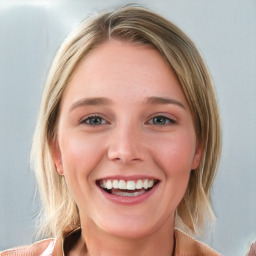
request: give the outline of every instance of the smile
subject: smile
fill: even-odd
[[[158,183],[158,181],[153,179],[145,179],[131,180],[127,180],[119,179],[121,180],[115,179],[114,180],[108,179],[103,179],[105,180],[100,180],[97,182],[100,187],[106,192],[112,195],[124,197],[136,197],[148,192],[149,191]]]

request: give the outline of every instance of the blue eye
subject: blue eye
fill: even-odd
[[[106,120],[99,116],[90,116],[88,117],[81,122],[92,126],[106,125],[105,124],[107,123]]]
[[[160,116],[156,116],[152,118],[149,122],[150,124],[162,126],[161,125],[175,124],[176,122],[176,121],[170,118],[164,116],[158,115]]]

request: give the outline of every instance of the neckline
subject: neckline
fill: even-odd
[[[67,254],[65,253],[71,250],[71,249],[75,244],[81,236],[81,228],[79,228],[77,229],[73,231],[72,231],[66,235],[63,239],[62,247],[63,255],[64,256]]]
[[[66,235],[63,239],[62,247],[63,255],[64,256],[67,254],[65,253],[71,250],[71,249],[75,244],[81,236],[81,228],[75,229],[77,230],[72,231]],[[176,241],[175,236],[175,232],[174,235],[174,241],[172,254],[169,256],[173,256],[175,255]]]

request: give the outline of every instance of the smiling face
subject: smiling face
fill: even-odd
[[[72,195],[78,206],[82,227],[86,226],[87,231],[105,233],[121,237],[134,238],[149,236],[157,232],[165,234],[171,232],[174,224],[174,213],[186,190],[191,170],[196,168],[199,164],[201,153],[200,149],[197,145],[195,132],[191,113],[178,81],[172,70],[157,51],[149,46],[133,44],[112,40],[91,51],[89,55],[82,61],[72,76],[62,98],[57,131],[57,140],[53,147],[53,158],[59,173],[64,175],[67,184]]]

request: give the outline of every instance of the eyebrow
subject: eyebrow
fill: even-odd
[[[114,102],[110,99],[103,97],[95,97],[93,98],[86,98],[79,100],[73,104],[72,105],[70,109],[70,111],[71,111],[79,107],[88,106],[108,105],[114,104],[112,103]],[[186,108],[181,102],[171,98],[160,97],[152,96],[153,97],[149,97],[143,102],[146,104],[151,104],[155,105],[160,104],[173,104],[182,107],[183,109],[187,109]]]
[[[184,109],[186,109],[185,105],[183,104],[179,101],[171,98],[159,97],[148,97],[145,102],[147,103],[145,104],[151,104],[155,105],[160,104],[172,104],[182,107]]]
[[[106,105],[111,105],[113,103],[112,100],[102,97],[96,97],[94,98],[86,98],[79,100],[76,102],[71,106],[70,111],[71,111],[79,107],[85,106],[89,106]]]

